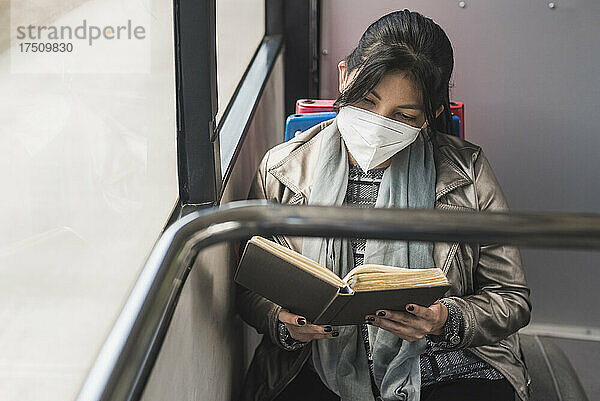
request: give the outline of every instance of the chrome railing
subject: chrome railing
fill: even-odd
[[[484,213],[405,209],[363,209],[344,207],[289,206],[269,204],[263,201],[244,201],[189,214],[176,222],[165,231],[153,249],[125,305],[86,380],[78,397],[79,401],[106,400],[136,400],[140,398],[174,312],[181,289],[198,253],[203,249],[219,242],[244,239],[252,235],[269,235],[278,234],[302,236],[337,237],[358,236],[368,238],[477,243],[496,243],[535,247],[583,249],[600,249],[600,215],[593,214],[519,213]]]

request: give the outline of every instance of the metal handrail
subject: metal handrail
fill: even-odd
[[[535,247],[582,249],[600,249],[600,214],[517,213],[459,212],[438,210],[394,209],[362,209],[347,207],[294,206],[269,204],[264,201],[244,201],[192,213],[177,221],[165,231],[153,249],[123,309],[96,360],[78,396],[78,401],[107,400],[135,400],[139,399],[159,351],[177,303],[178,298],[188,273],[197,255],[202,249],[220,242],[247,238],[252,235],[285,235],[331,237],[355,237],[385,239],[506,244]]]

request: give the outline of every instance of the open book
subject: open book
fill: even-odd
[[[259,236],[255,236],[247,243],[235,276],[236,282],[294,313],[305,317],[314,324],[349,325],[363,323],[366,315],[375,313],[377,309],[398,310],[404,311],[408,303],[429,306],[444,294],[449,287],[448,280],[439,268],[417,269],[410,269],[379,265],[363,265],[355,267],[342,279],[330,270],[297,252]]]

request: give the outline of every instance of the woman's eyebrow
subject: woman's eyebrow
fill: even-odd
[[[396,108],[401,109],[409,109],[422,110],[422,106],[414,104],[407,104],[405,105],[400,105],[396,106]]]
[[[417,104],[406,104],[404,105],[400,105],[396,106],[396,108],[401,109],[409,109],[422,110],[422,106]],[[369,92],[379,100],[381,100],[381,96],[374,90],[371,90],[371,92]]]

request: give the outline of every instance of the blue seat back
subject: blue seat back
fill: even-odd
[[[286,121],[285,130],[285,141],[292,139],[296,134],[296,133],[305,131],[321,122],[334,118],[337,114],[334,112],[321,112],[317,113],[295,114],[289,116]]]
[[[292,139],[297,133],[305,131],[321,122],[334,118],[337,114],[334,112],[320,112],[318,113],[296,114],[291,115],[286,119],[285,132],[285,141]],[[454,115],[452,117],[454,128],[454,132],[456,136],[460,137],[460,118]]]

